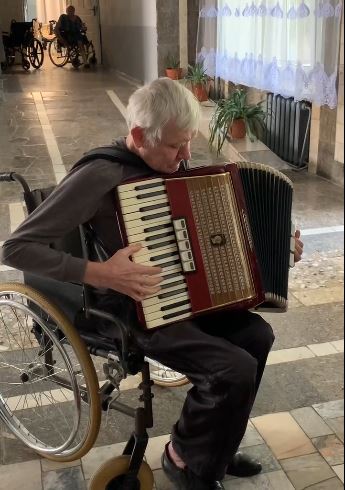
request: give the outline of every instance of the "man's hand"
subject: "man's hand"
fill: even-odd
[[[158,292],[160,289],[159,285],[162,280],[161,274],[162,270],[160,267],[144,266],[140,264],[136,264],[130,260],[130,257],[141,249],[141,244],[133,244],[116,252],[110,259],[102,263],[90,262],[87,265],[84,281],[96,287],[109,288],[131,297],[136,301],[140,301]]]
[[[303,247],[304,245],[300,238],[301,235],[300,230],[296,230],[295,235],[295,242],[294,259],[295,263],[299,262],[301,260],[303,252]]]

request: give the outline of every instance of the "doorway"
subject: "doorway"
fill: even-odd
[[[99,0],[25,0],[25,20],[30,21],[35,18],[38,22],[42,23],[42,31],[45,32],[49,27],[49,21],[53,19],[57,21],[60,15],[65,12],[67,5],[74,5],[77,14],[87,26],[87,35],[90,40],[92,40],[95,48],[97,58],[99,63],[101,62],[100,24],[99,7]]]

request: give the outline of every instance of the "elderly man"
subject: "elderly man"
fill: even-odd
[[[238,451],[264,370],[268,354],[274,341],[272,329],[259,315],[247,311],[214,313],[192,320],[188,319],[163,328],[145,331],[141,330],[135,314],[135,303],[158,292],[162,278],[162,269],[134,263],[129,259],[141,249],[141,244],[123,247],[115,217],[114,188],[129,178],[139,179],[159,174],[172,174],[179,170],[181,160],[189,160],[191,141],[198,131],[199,119],[199,105],[191,92],[177,82],[162,77],[137,90],[130,98],[127,110],[129,130],[127,136],[118,140],[115,145],[122,155],[116,163],[100,159],[89,163],[76,165],[50,196],[19,228],[3,246],[4,263],[23,270],[65,281],[84,283],[115,292],[110,297],[110,303],[116,313],[128,319],[136,342],[146,355],[186,375],[194,386],[187,394],[181,415],[173,428],[171,441],[167,446],[162,458],[163,469],[178,490],[215,490],[224,488],[221,482],[226,473],[241,476],[251,476],[261,471],[261,465]],[[50,244],[82,223],[91,222],[109,255],[109,259],[102,263],[83,260],[50,248]],[[300,261],[303,245],[296,234],[295,260]],[[111,338],[116,334],[105,326],[102,333]]]

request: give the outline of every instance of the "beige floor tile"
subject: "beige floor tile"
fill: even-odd
[[[308,490],[343,490],[344,487],[341,482],[337,477],[333,477],[333,478],[325,480],[308,487]]]
[[[312,344],[306,346],[317,356],[323,356],[335,354],[339,353],[335,347],[329,342],[325,342],[327,343]]]
[[[275,351],[271,351],[268,357],[267,364],[268,365],[278,364],[282,363],[291,362],[298,360],[311,358],[316,356],[307,347],[303,346],[304,347],[299,347],[287,349],[283,349]]]
[[[344,483],[344,464],[342,464],[340,465],[332,466],[333,471],[337,474],[338,478]]]
[[[85,479],[90,479],[95,472],[103,463],[112,458],[121,455],[125,447],[125,443],[120,443],[122,444],[117,444],[99,447],[93,448],[87,455],[82,458],[82,466],[84,473]]]
[[[283,471],[279,470],[280,471],[276,471],[268,473],[267,472],[267,477],[271,485],[274,490],[294,490],[294,488],[290,481],[287,477]]]
[[[148,446],[146,451],[146,455],[147,461],[153,471],[161,468],[161,457],[164,450],[165,446],[170,439],[170,435],[165,435],[153,438],[149,440]]]
[[[81,465],[81,461],[80,459],[75,461],[63,463],[47,460],[49,459],[41,459],[41,463],[42,471],[45,472],[67,468]]]
[[[295,297],[293,292],[289,292],[288,303],[288,308],[291,309],[301,307],[304,305]]]
[[[287,412],[278,413],[257,417],[252,419],[253,424],[271,449],[278,460],[282,459],[289,458],[312,453],[316,451],[316,450],[306,435],[291,415]]]
[[[41,469],[40,460],[30,461],[18,464],[13,464],[0,466],[0,489],[3,490],[42,490]]]
[[[303,430],[308,436],[309,438],[321,436],[326,435],[333,433],[333,431],[321,417],[317,413],[312,407],[305,407],[297,409],[291,411],[291,414],[298,423]]]
[[[325,419],[325,421],[329,427],[331,427],[335,433],[338,438],[344,443],[344,417],[339,417],[337,418]]]
[[[340,339],[342,340],[339,340],[331,342],[331,343],[335,348],[338,352],[344,352],[344,339]]]
[[[130,376],[127,378],[121,381],[120,388],[121,391],[137,388],[140,383],[141,383],[142,379],[141,375],[136,375],[134,376]]]
[[[242,440],[241,443],[241,448],[243,448],[258,445],[265,443],[264,442],[262,438],[255,428],[251,422],[252,421],[249,421],[245,435]]]
[[[333,419],[331,418],[336,418],[344,416],[344,399],[340,399],[340,400],[331,401],[313,405],[313,407],[324,419],[328,418]]]
[[[300,490],[308,488],[315,484],[325,481],[334,477],[334,473],[329,465],[325,461],[320,454],[316,453],[295,458],[287,459],[280,461],[283,469],[296,490]]]
[[[294,294],[296,297],[303,305],[308,306],[330,303],[335,302],[340,302],[344,300],[344,290],[343,286],[335,286],[337,287],[323,288],[311,290],[295,291]]]
[[[318,449],[320,453],[328,463],[328,464],[332,466],[342,464],[344,463],[344,446],[338,438],[334,435],[327,435],[311,439],[314,445]]]

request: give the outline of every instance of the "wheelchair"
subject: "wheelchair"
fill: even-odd
[[[94,475],[90,483],[90,490],[152,490],[154,484],[152,470],[143,460],[148,441],[147,429],[153,427],[152,398],[152,387],[154,380],[163,386],[176,386],[188,383],[187,378],[144,356],[134,345],[128,327],[118,317],[99,309],[92,302],[94,288],[40,277],[24,273],[24,284],[13,283],[0,285],[0,334],[3,340],[0,346],[0,420],[27,446],[49,460],[60,462],[68,462],[79,459],[91,449],[97,437],[101,422],[101,412],[112,409],[135,419],[135,428],[121,456],[105,462]],[[104,250],[90,226],[84,224],[53,246],[87,259],[96,257],[104,261]],[[0,173],[0,182],[16,182],[21,185],[28,213],[32,212],[50,193],[53,188],[31,191],[25,179],[14,172]],[[91,330],[78,330],[74,325],[77,312],[90,321],[107,321],[116,326],[120,340],[112,341]],[[121,381],[127,377],[141,373],[139,407],[134,408],[119,402]]]
[[[49,41],[48,47],[48,51],[49,57],[51,61],[54,65],[58,67],[64,67],[67,63],[71,63],[74,68],[78,68],[83,64],[80,60],[81,54],[80,56],[79,48],[78,44],[66,45],[61,44],[57,37],[55,37]],[[97,60],[94,47],[93,42],[88,39],[85,31],[82,31],[83,43],[86,54],[86,58],[91,65],[97,64]]]
[[[21,64],[25,71],[29,70],[31,66],[36,69],[40,68],[42,66],[44,59],[44,52],[42,44],[38,39],[34,37],[34,27],[33,25],[34,21],[28,22],[18,22],[12,19],[9,33],[3,33],[3,41],[6,59],[5,66],[12,66],[15,62],[16,53],[19,53],[21,57]]]

